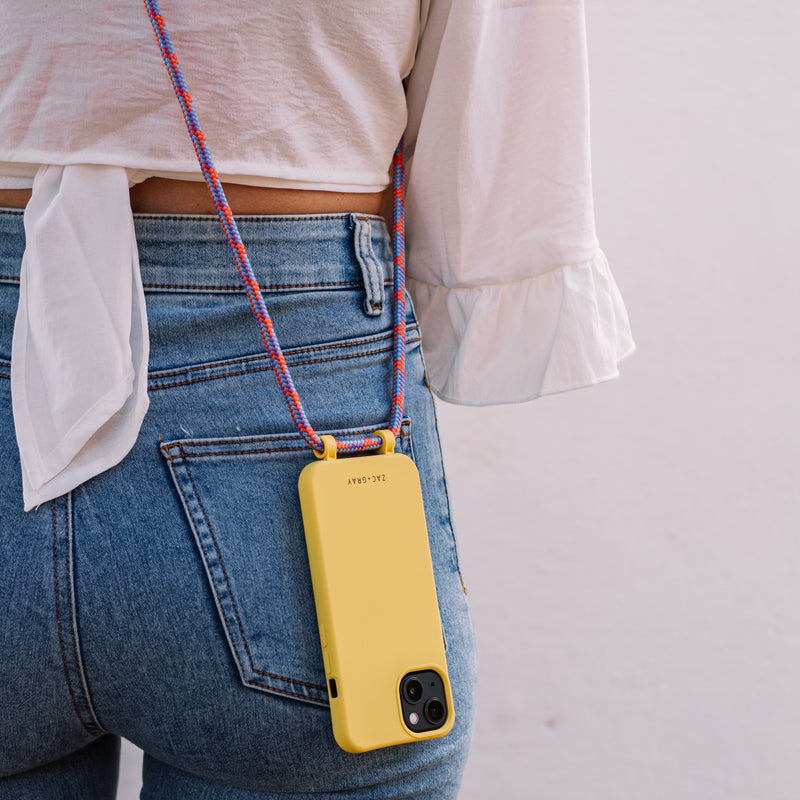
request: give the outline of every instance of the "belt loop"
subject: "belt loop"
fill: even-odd
[[[350,214],[350,225],[354,233],[354,249],[355,255],[361,269],[366,294],[363,306],[365,313],[369,316],[377,316],[382,313],[384,294],[383,284],[384,278],[382,265],[374,253],[371,237],[371,219],[367,217]]]

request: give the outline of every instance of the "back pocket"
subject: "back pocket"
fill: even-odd
[[[160,444],[193,533],[232,654],[244,685],[324,706],[329,705],[297,487],[300,470],[315,457],[298,433],[219,439],[184,439]],[[397,438],[396,450],[412,457],[409,421],[405,421]],[[338,437],[371,434],[375,428],[331,432]]]

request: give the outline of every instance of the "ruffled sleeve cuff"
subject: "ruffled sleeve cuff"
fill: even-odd
[[[485,405],[523,402],[545,395],[592,385],[618,376],[618,363],[635,349],[625,307],[603,252],[599,248],[588,262],[567,265],[521,281],[454,288],[408,279],[409,287],[423,332],[423,349],[429,381],[435,393],[444,401],[465,405]]]

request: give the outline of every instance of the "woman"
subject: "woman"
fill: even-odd
[[[452,529],[430,390],[458,403],[516,402],[609,378],[632,347],[623,304],[593,236],[583,20],[580,2],[431,2],[227,3],[222,7],[170,0],[162,8],[219,173],[305,410],[315,431],[366,438],[390,419],[392,402],[392,256],[383,214],[392,153],[406,130],[408,283],[417,311],[407,306],[405,406],[396,444],[419,468],[455,711],[455,727],[446,736],[353,755],[335,745],[296,491],[298,471],[314,458],[286,408],[196,162],[145,11],[138,0],[60,3],[57,16],[44,0],[2,7],[7,22],[0,63],[0,222],[0,609],[0,708],[0,797],[114,797],[120,735],[145,750],[143,798],[455,797],[470,739],[475,687],[471,630]]]

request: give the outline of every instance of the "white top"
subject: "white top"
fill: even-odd
[[[582,0],[297,0],[285,2],[163,0],[163,12],[218,171],[225,182],[368,193],[386,187],[395,143],[406,128],[408,283],[422,327],[429,379],[440,398],[466,404],[517,402],[615,377],[619,360],[633,350],[625,309],[595,236],[590,175],[588,83]],[[27,242],[12,353],[12,395],[27,509],[65,492],[122,459],[134,441],[146,407],[147,328],[127,187],[152,175],[200,180],[199,169],[141,0],[0,0],[0,188],[34,188],[25,216]]]

